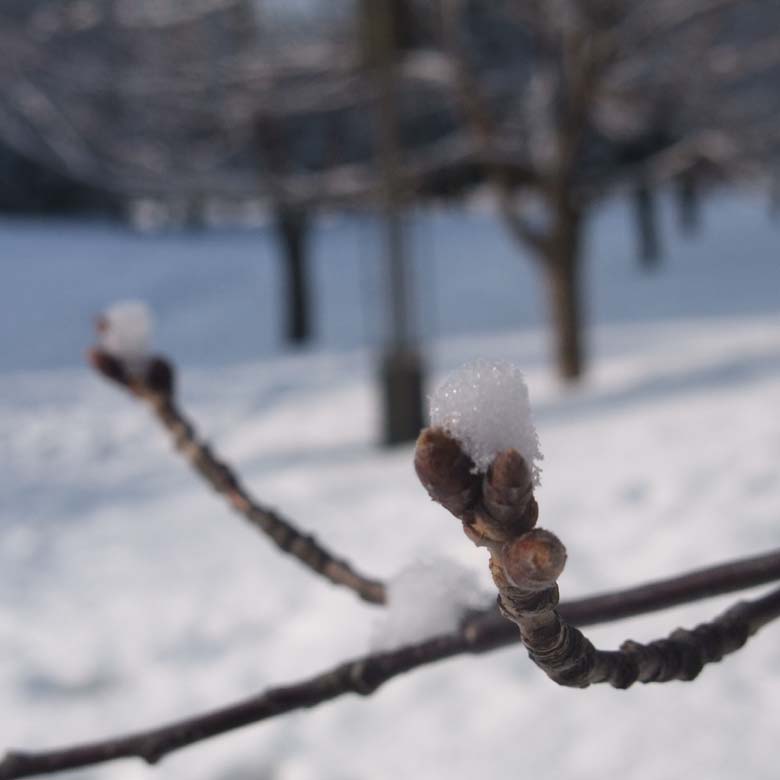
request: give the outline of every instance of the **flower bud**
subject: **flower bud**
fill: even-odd
[[[130,379],[126,370],[121,361],[104,351],[98,348],[91,348],[87,354],[87,359],[96,371],[108,379],[126,387],[129,386]]]
[[[511,536],[518,536],[533,528],[538,518],[538,507],[533,496],[533,482],[531,470],[523,457],[514,448],[497,453],[484,478],[483,489],[483,503],[486,510],[497,524]]]
[[[149,362],[145,369],[144,382],[147,388],[153,392],[163,396],[169,398],[173,395],[175,371],[169,361],[159,356],[154,356]]]
[[[462,449],[460,443],[441,428],[426,428],[421,433],[417,441],[414,464],[416,472],[421,482],[433,500],[439,503],[457,517],[462,518],[475,504],[479,496],[481,477],[474,472],[474,462]]]
[[[507,579],[513,586],[523,590],[536,591],[552,587],[557,581],[564,568],[567,556],[565,548],[561,541],[552,533],[543,529],[535,529],[503,545],[499,553],[499,560]]]

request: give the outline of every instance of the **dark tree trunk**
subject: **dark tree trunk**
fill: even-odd
[[[384,422],[383,441],[387,446],[416,440],[423,425],[423,415],[422,362],[416,342],[412,308],[413,304],[410,287],[412,279],[404,242],[402,220],[398,211],[388,204],[385,211],[387,280],[389,328],[389,336],[381,366],[381,380],[384,409]]]
[[[406,3],[362,0],[365,63],[370,69],[376,91],[374,104],[377,162],[382,184],[380,202],[385,230],[385,258],[388,276],[390,331],[380,370],[384,416],[383,443],[390,445],[416,440],[423,425],[422,361],[417,346],[412,317],[411,277],[401,215],[404,203],[398,177],[398,170],[402,155],[399,119],[399,99],[397,83],[396,62],[401,43],[398,38],[399,8]]]
[[[769,190],[769,217],[774,221],[780,220],[780,171],[777,170],[772,173]]]
[[[639,182],[634,191],[634,202],[638,243],[638,255],[641,267],[646,271],[652,271],[658,268],[660,264],[660,254],[655,193],[651,187],[644,182]]]
[[[311,339],[310,308],[309,295],[307,283],[306,240],[308,225],[308,216],[303,210],[290,208],[279,208],[276,218],[276,228],[285,270],[285,297],[286,301],[284,335],[287,341],[296,344],[305,343]]]
[[[544,256],[544,265],[553,325],[556,363],[558,374],[564,381],[573,382],[581,377],[584,369],[583,324],[583,309],[580,279],[580,215],[572,209],[563,209],[557,216],[557,224]]]
[[[678,176],[676,182],[676,188],[678,215],[678,224],[682,233],[689,236],[696,233],[700,225],[700,201],[695,174],[691,171],[685,171]]]
[[[391,445],[413,441],[417,438],[425,423],[423,417],[423,368],[419,354],[415,351],[395,351],[384,354],[381,369],[383,408],[383,444]]]

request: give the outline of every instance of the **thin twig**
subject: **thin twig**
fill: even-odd
[[[359,573],[347,561],[340,559],[320,544],[313,536],[303,533],[275,511],[260,504],[241,483],[235,472],[212,451],[210,447],[199,439],[193,425],[176,406],[173,390],[173,370],[169,362],[161,358],[152,359],[142,372],[131,373],[115,358],[95,348],[89,355],[90,362],[100,374],[127,389],[144,402],[171,437],[175,447],[195,471],[241,515],[270,538],[280,550],[296,558],[308,568],[335,584],[349,588],[362,599],[373,604],[383,604],[385,600],[385,588],[382,582]]]
[[[645,683],[695,679],[706,664],[719,661],[725,655],[738,650],[757,629],[780,614],[780,591],[753,603],[739,603],[709,623],[702,624],[691,630],[677,629],[669,637],[646,644],[628,640],[616,651],[598,650],[558,608],[559,594],[557,582],[566,562],[566,549],[550,531],[535,528],[538,512],[530,467],[515,449],[498,453],[485,474],[476,474],[474,465],[457,440],[440,428],[424,430],[417,443],[415,464],[418,476],[430,495],[461,520],[467,537],[477,545],[487,547],[491,554],[490,570],[499,593],[498,604],[502,614],[517,626],[530,658],[557,684],[578,688],[605,681],[618,688],[626,688],[638,681]],[[700,575],[689,583],[694,590],[705,586]]]
[[[298,709],[309,708],[350,693],[366,696],[394,677],[435,662],[463,654],[478,654],[516,643],[519,637],[515,626],[493,610],[466,618],[459,630],[389,652],[364,656],[344,663],[302,682],[271,689],[243,701],[180,721],[128,735],[64,748],[38,752],[9,751],[0,765],[0,780],[6,780],[79,768],[122,758],[139,758],[151,764],[176,750],[232,730]],[[780,579],[780,554],[780,550],[769,554],[723,564],[620,591],[584,598],[560,605],[559,613],[574,626],[585,626],[608,622],[718,595]],[[748,633],[752,634],[780,613],[780,593],[780,589],[754,601],[743,602],[733,609],[748,626]]]

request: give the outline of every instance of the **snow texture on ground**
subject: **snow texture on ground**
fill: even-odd
[[[321,351],[250,360],[249,349],[272,345],[276,310],[270,252],[237,235],[141,238],[104,228],[8,223],[0,228],[5,283],[0,289],[0,723],[2,746],[40,748],[161,723],[324,670],[393,634],[380,611],[325,583],[282,556],[196,481],[142,407],[77,364],[89,340],[90,316],[117,298],[144,297],[159,314],[160,343],[179,359],[184,406],[213,445],[239,468],[253,492],[370,573],[402,583],[411,566],[443,560],[472,580],[479,599],[492,592],[484,553],[467,543],[457,521],[427,499],[413,472],[411,447],[377,451],[378,412],[373,356],[347,337],[362,315],[343,247],[345,233],[364,229],[327,223],[317,236]],[[687,245],[669,236],[665,269],[648,279],[635,268],[621,204],[598,216],[591,232],[588,276],[593,372],[582,390],[564,391],[551,378],[535,285],[531,273],[484,214],[432,215],[416,227],[432,247],[428,269],[436,267],[437,340],[430,346],[431,388],[451,369],[476,356],[521,364],[534,402],[534,416],[546,456],[540,523],[564,539],[570,558],[560,586],[565,598],[603,590],[778,546],[780,507],[780,269],[775,228],[765,222],[762,203],[749,197],[712,203],[700,241]],[[706,670],[697,682],[579,691],[553,686],[516,647],[479,657],[457,658],[394,680],[368,699],[351,696],[189,748],[150,768],[131,760],[71,775],[86,780],[249,780],[390,780],[398,777],[471,778],[560,777],[588,780],[615,777],[777,778],[777,722],[780,717],[780,626],[770,626],[739,653]],[[611,648],[627,637],[645,641],[714,616],[734,599],[721,598],[592,630],[596,642]]]

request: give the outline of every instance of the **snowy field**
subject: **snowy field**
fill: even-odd
[[[403,603],[388,615],[321,581],[278,553],[195,480],[142,407],[94,377],[81,364],[93,314],[116,298],[143,297],[158,313],[158,344],[180,364],[184,407],[218,451],[238,467],[253,492],[371,574],[390,579],[414,565],[444,578],[458,564],[475,604],[493,601],[484,552],[472,548],[451,516],[428,500],[412,472],[410,447],[379,451],[373,348],[381,337],[381,278],[372,259],[371,228],[344,218],[325,221],[315,237],[318,345],[313,351],[285,355],[278,346],[277,280],[272,245],[263,233],[137,236],[105,226],[0,222],[0,667],[0,747],[45,747],[157,724],[319,672],[346,658],[408,638],[416,615]],[[525,369],[544,455],[539,524],[560,534],[570,553],[560,587],[566,599],[778,547],[780,507],[780,257],[777,228],[767,221],[761,198],[718,198],[706,208],[703,233],[693,243],[675,237],[670,213],[665,213],[667,254],[660,274],[646,278],[637,269],[624,205],[612,204],[593,220],[587,268],[592,372],[581,390],[563,391],[551,376],[538,279],[484,213],[418,215],[412,225],[431,383],[472,357],[509,358]],[[127,760],[70,776],[111,780],[349,780],[513,778],[777,778],[777,724],[780,719],[780,623],[692,683],[576,691],[557,688],[514,647],[479,658],[454,659],[392,681],[367,700],[351,696],[174,753],[155,769]],[[734,600],[733,596],[590,630],[602,646],[655,638],[713,616]]]

